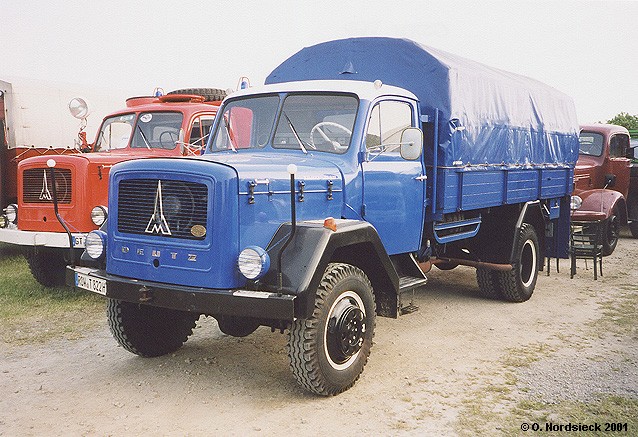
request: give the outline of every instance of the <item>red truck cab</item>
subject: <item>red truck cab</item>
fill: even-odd
[[[606,221],[603,254],[608,255],[612,253],[617,243],[621,225],[628,223],[627,201],[630,197],[631,161],[628,157],[630,153],[630,139],[628,130],[621,126],[606,124],[581,125],[579,140],[579,155],[574,174],[574,194],[582,199],[582,205],[578,210],[602,212],[607,216]]]
[[[106,220],[108,213],[108,176],[112,165],[123,161],[150,157],[187,156],[199,155],[204,146],[218,108],[225,93],[219,90],[206,90],[202,95],[174,92],[160,97],[135,97],[127,99],[126,107],[105,117],[92,144],[84,144],[83,149],[92,152],[57,156],[39,156],[22,160],[18,166],[18,194],[17,205],[10,205],[13,221],[5,220],[9,225],[0,231],[0,241],[25,246],[31,272],[43,286],[63,285],[65,266],[72,256],[69,247],[72,239],[76,261],[84,248],[86,234],[100,227]],[[71,234],[67,232],[57,218],[53,201],[57,195],[58,212]],[[54,167],[54,182],[51,177],[50,166]],[[196,92],[202,89],[184,91]]]

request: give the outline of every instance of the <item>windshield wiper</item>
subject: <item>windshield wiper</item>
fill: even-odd
[[[151,146],[145,135],[142,130],[140,126],[138,125],[137,127],[145,143],[148,150],[152,150]]]
[[[306,154],[308,153],[302,141],[295,128],[290,119],[285,112],[282,112],[282,113],[286,119],[289,126],[302,151]]]
[[[228,138],[229,144],[232,150],[232,151],[237,153],[237,150],[234,145],[233,142],[232,138],[230,134],[230,124],[228,120],[224,117],[222,117],[225,130]]]

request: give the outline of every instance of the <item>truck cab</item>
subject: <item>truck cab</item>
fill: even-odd
[[[581,211],[591,211],[604,212],[606,216],[603,251],[604,255],[610,255],[614,250],[617,244],[620,231],[620,226],[628,223],[628,198],[635,199],[635,193],[630,193],[631,167],[630,133],[624,127],[607,124],[594,124],[592,125],[582,125],[579,136],[579,154],[574,173],[574,195],[579,196],[582,201]]]
[[[200,155],[224,92],[217,90],[217,100],[209,101],[207,95],[172,93],[156,97],[135,97],[127,99],[126,107],[105,117],[98,130],[94,142],[80,145],[85,152],[61,156],[36,156],[21,161],[18,166],[18,202],[6,208],[4,218],[5,227],[0,230],[0,241],[24,246],[31,271],[42,286],[64,285],[64,270],[71,257],[78,258],[83,250],[87,233],[98,228],[106,221],[108,214],[108,185],[109,173],[113,165],[122,161],[151,157]]]

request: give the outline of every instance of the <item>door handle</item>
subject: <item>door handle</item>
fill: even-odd
[[[427,175],[421,175],[416,177],[413,179],[420,181],[428,180],[427,179]]]

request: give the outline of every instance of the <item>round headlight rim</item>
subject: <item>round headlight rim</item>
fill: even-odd
[[[85,244],[85,251],[90,258],[94,260],[98,260],[104,256],[106,251],[106,233],[99,230],[95,230],[90,232],[86,235]],[[99,241],[99,254],[93,248]]]
[[[570,209],[573,211],[578,210],[582,205],[583,201],[581,197],[577,195],[572,195],[570,199]]]
[[[108,208],[101,205],[97,205],[91,210],[90,217],[94,225],[98,226],[102,226],[106,221],[108,217]]]
[[[238,257],[237,264],[240,272],[246,279],[253,280],[260,279],[268,270],[270,266],[270,258],[267,252],[262,248],[258,246],[248,246],[241,251]],[[248,252],[254,252],[251,254]]]
[[[16,204],[10,204],[5,208],[4,212],[7,219],[10,223],[17,224],[18,212],[18,205]]]

